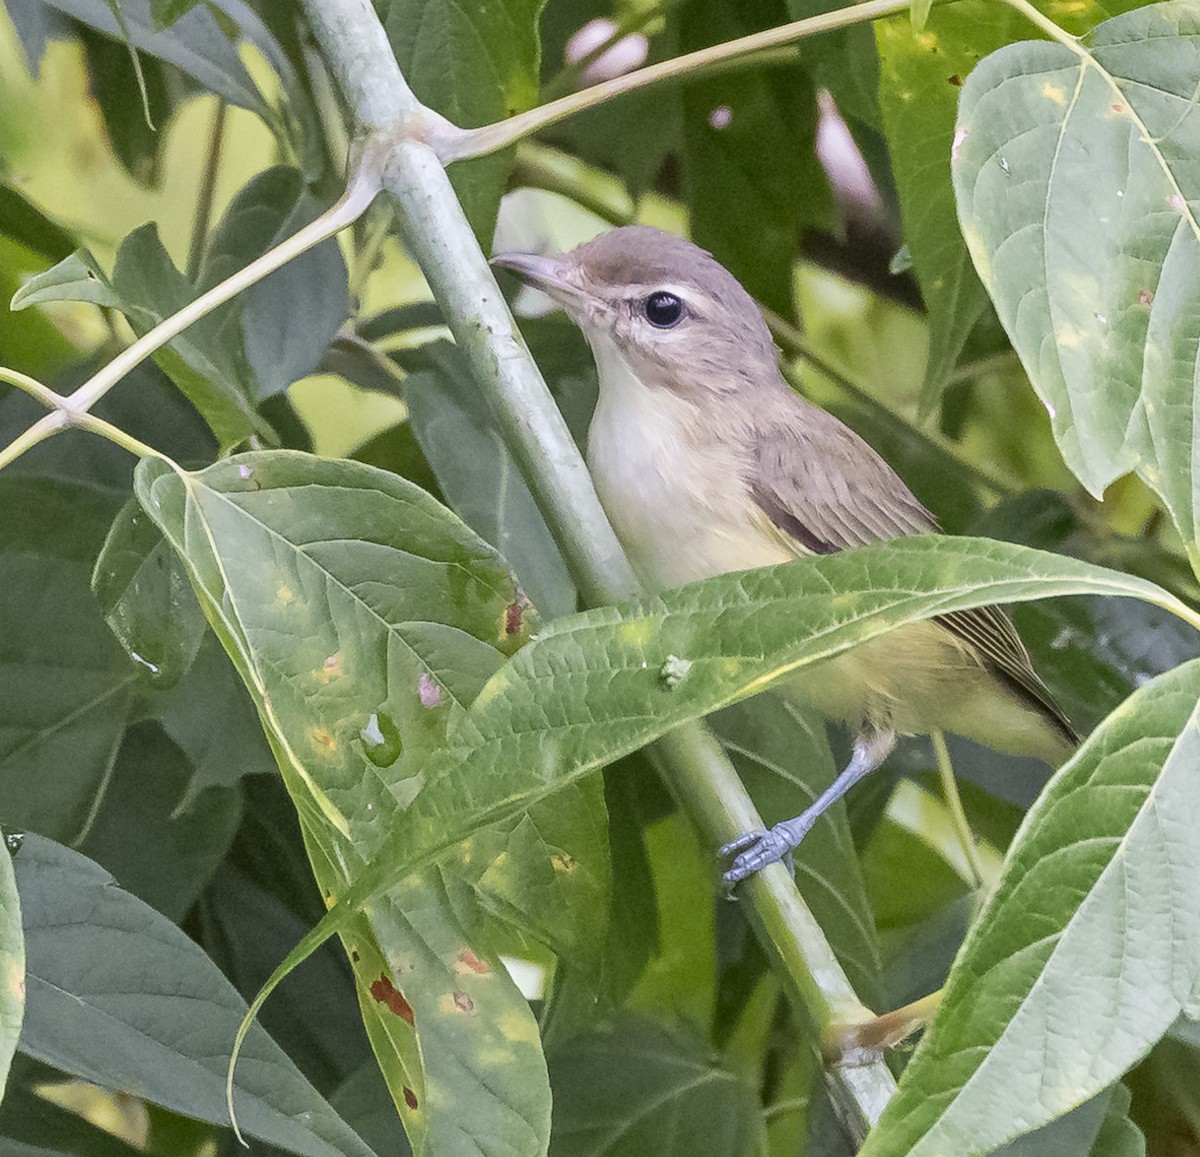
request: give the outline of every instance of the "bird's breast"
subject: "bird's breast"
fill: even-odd
[[[640,579],[652,589],[664,589],[714,575],[782,562],[793,556],[762,529],[734,450],[710,427],[720,414],[702,415],[692,403],[662,387],[645,387],[628,370],[601,363],[601,393],[588,435],[587,460],[600,500]]]

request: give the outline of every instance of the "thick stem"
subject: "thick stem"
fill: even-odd
[[[436,155],[411,134],[397,144],[385,174],[386,187],[396,196],[407,241],[429,282],[477,384],[484,394],[587,603],[601,605],[637,594],[638,583],[603,512],[581,456],[517,328]],[[835,1021],[864,1020],[868,1015],[786,872],[774,869],[748,884],[742,902],[801,1015],[822,1032]],[[304,0],[312,28],[359,123],[387,126],[379,117],[390,114],[397,125],[410,125],[421,116],[367,0]],[[703,725],[691,725],[661,739],[654,750],[671,785],[714,847],[762,823],[723,750]],[[832,1073],[838,1100],[858,1133],[878,1118],[895,1087],[889,1072],[879,1057],[866,1057],[854,1066],[835,1064]],[[889,0],[887,12],[905,7]]]

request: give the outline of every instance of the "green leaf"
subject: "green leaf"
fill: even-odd
[[[17,242],[34,252],[51,260],[62,261],[75,249],[75,242],[71,235],[56,222],[9,184],[0,184],[0,234]]]
[[[205,630],[204,620],[177,555],[164,540],[160,531],[142,510],[136,499],[130,498],[112,524],[90,580],[103,615],[125,650],[161,687],[171,686],[180,679],[193,662]]]
[[[14,311],[51,301],[84,301],[105,307],[120,308],[120,299],[111,283],[89,251],[81,248],[61,260],[51,268],[29,279],[13,297],[9,307]]]
[[[0,479],[0,586],[7,594],[0,602],[0,714],[0,786],[5,823],[69,839],[78,837],[110,772],[128,715],[138,670],[115,641],[90,590],[89,575],[107,523],[120,500],[89,485],[8,475]]]
[[[236,44],[226,35],[206,5],[198,5],[169,28],[160,30],[152,18],[148,0],[120,0],[121,11],[128,33],[128,41],[135,48],[175,66],[202,86],[233,104],[253,111],[264,117],[269,116],[269,107],[240,60]],[[43,0],[52,7],[113,38],[125,40],[108,0]]]
[[[241,345],[253,372],[259,398],[275,395],[314,369],[349,313],[346,266],[336,239],[329,239],[250,287],[240,299]],[[302,174],[297,169],[279,165],[256,175],[238,192],[210,240],[200,273],[198,291],[209,289],[318,217],[322,207],[306,189]]]
[[[1200,120],[1192,94],[1200,68],[1200,16],[1190,3],[1164,2],[1099,24],[1085,45],[1020,43],[993,54],[972,73],[963,91],[952,163],[959,212],[973,260],[1035,387],[1051,414],[1053,429],[1066,462],[1090,493],[1099,497],[1109,483],[1132,469],[1163,499],[1195,565],[1200,560],[1197,456],[1190,414],[1193,400],[1196,327],[1189,305],[1200,288],[1200,234],[1195,205],[1200,196],[1200,171],[1192,161],[1200,146]]]
[[[22,1027],[25,1008],[26,980],[26,953],[22,925],[21,907],[13,869],[12,850],[22,838],[18,835],[10,837],[15,845],[0,846],[0,1097],[4,1091]]]
[[[689,1157],[700,1152],[709,1157],[749,1157],[762,1151],[762,1129],[756,1091],[720,1065],[703,1042],[682,1031],[670,1031],[649,1021],[629,1019],[576,1038],[552,1053],[550,1061],[555,1100],[551,1157]]]
[[[156,30],[162,30],[170,25],[197,5],[201,0],[149,0],[151,17]]]
[[[1108,1102],[1107,1112],[1099,1133],[1092,1147],[1090,1157],[1146,1157],[1146,1139],[1136,1124],[1130,1119],[1129,1112],[1132,1098],[1129,1089],[1123,1084],[1117,1084],[1113,1089],[1111,1097]]]
[[[302,821],[318,881],[330,898],[343,892],[423,788],[431,755],[505,654],[527,639],[533,613],[496,553],[421,490],[385,472],[358,463],[326,462],[289,451],[240,456],[198,474],[178,475],[156,463],[139,467],[138,496],[184,559],[207,614],[253,695]],[[606,870],[606,850],[592,792],[561,797],[458,849],[442,868],[415,875],[393,896],[380,899],[347,937],[369,1031],[417,1152],[467,1153],[489,1136],[509,1137],[514,1152],[538,1151],[549,1127],[548,1089],[534,1021],[524,998],[478,938],[486,914],[528,933],[549,935],[548,911],[576,900],[577,916],[554,929],[556,947],[593,955],[605,932],[602,920],[584,928],[588,914],[606,906],[595,875]]]
[[[440,342],[429,350],[436,368],[409,375],[403,396],[409,409],[412,429],[447,501],[462,519],[501,553],[515,571],[531,601],[549,618],[575,610],[575,591],[565,565],[514,459],[495,427],[484,396],[472,382],[465,364],[453,346]]]
[[[224,1057],[245,1004],[200,948],[170,921],[116,886],[110,876],[91,861],[52,842],[29,835],[14,864],[24,913],[28,955],[28,1007],[20,1048],[29,1055],[82,1078],[149,1100],[186,1115],[224,1125]],[[334,1112],[260,1028],[249,1045],[256,1059],[242,1070],[237,1092],[240,1119],[245,1132],[305,1157],[372,1157],[371,1151]]]
[[[537,102],[540,55],[538,19],[545,0],[500,0],[485,4],[448,4],[441,0],[376,0],[375,8],[383,22],[396,59],[418,99],[463,128],[496,122],[532,107]],[[490,246],[500,199],[514,158],[513,150],[453,166],[450,177],[480,243]]]
[[[1119,593],[1148,599],[1196,621],[1191,612],[1153,584],[1065,558],[987,540],[950,539],[929,535],[707,580],[625,607],[604,608],[554,621],[493,676],[449,734],[450,744],[425,766],[425,785],[336,909],[289,956],[280,975],[351,918],[354,909],[412,871],[437,861],[484,823],[503,823],[600,766],[644,745],[671,728],[753,694],[798,669],[903,624],[958,609],[1067,593]],[[663,666],[682,657],[692,664],[682,680],[663,680]]]
[[[201,319],[154,354],[154,359],[209,422],[222,448],[227,448],[254,433],[270,435],[269,428],[254,409],[255,386],[251,375],[243,371],[237,360],[239,352],[227,340],[225,327],[236,314],[236,303],[231,303]],[[159,239],[155,225],[139,227],[125,238],[118,252],[111,279],[119,297],[119,304],[135,331],[141,335],[188,304],[198,293],[174,266]]]
[[[135,180],[146,186],[157,186],[160,172],[159,153],[164,138],[160,131],[171,115],[172,105],[163,63],[149,57],[143,59],[122,34],[120,42],[84,27],[80,29],[87,64],[89,89],[102,115],[109,142],[120,163]],[[122,11],[117,0],[108,1],[120,20]]]
[[[193,771],[184,754],[155,723],[139,723],[126,730],[104,798],[77,849],[116,876],[125,889],[177,923],[182,921],[229,849],[242,814],[241,792],[227,788],[212,788],[188,800]]]
[[[934,1154],[952,1150],[986,1151],[1081,1104],[1117,1078],[1151,1048],[1193,996],[1200,956],[1200,923],[1195,895],[1200,859],[1195,833],[1200,822],[1200,799],[1192,783],[1200,746],[1200,661],[1192,661],[1148,683],[1113,713],[1055,777],[1025,820],[1006,861],[1005,873],[954,964],[938,1016],[905,1072],[898,1092],[863,1150],[865,1156]]]
[[[233,666],[212,633],[205,634],[193,664],[178,684],[152,701],[151,709],[173,741],[184,751],[195,773],[187,792],[187,800],[209,787],[231,786],[247,776],[276,772],[275,762],[264,737],[253,703],[249,700]],[[221,721],[219,726],[213,727],[213,719]],[[188,596],[195,599],[189,588]]]
[[[123,311],[139,336],[187,304],[198,294],[175,267],[159,240],[154,224],[142,226],[123,239],[110,280],[88,250],[80,250],[45,272],[30,279],[13,297],[13,310],[52,301],[85,301]],[[256,390],[251,374],[243,371],[236,360],[241,348],[231,350],[224,328],[236,314],[236,305],[227,305],[197,322],[154,354],[155,360],[206,419],[223,447],[232,446],[253,433],[270,434],[269,427],[255,411],[251,400]]]

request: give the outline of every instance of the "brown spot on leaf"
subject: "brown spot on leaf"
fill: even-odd
[[[414,1015],[412,1007],[395,987],[390,978],[383,974],[370,985],[370,994],[375,1000],[386,1005],[391,1012],[405,1020],[410,1026],[414,1024]]]
[[[1111,106],[1113,112],[1119,114],[1124,112],[1124,106],[1119,103],[1115,103]]]
[[[480,975],[490,974],[491,970],[490,965],[479,957],[470,949],[465,949],[457,958],[459,963],[466,969]]]
[[[325,755],[332,755],[338,748],[337,739],[324,727],[311,727],[308,733],[310,744],[318,751]]]
[[[518,587],[512,602],[506,606],[502,620],[502,625],[500,641],[503,642],[525,633],[528,625],[526,621],[527,612],[532,611],[533,605],[524,593]]]
[[[1154,295],[1151,291],[1144,289],[1139,292],[1138,300],[1140,305],[1151,305],[1154,299]]]
[[[419,1105],[418,1099],[414,1091],[406,1085],[403,1089],[403,1093],[406,1104],[412,1110],[416,1110]]]
[[[360,955],[357,949],[353,949],[351,952],[351,958],[353,962],[357,963],[360,959]]]
[[[963,82],[960,75],[956,73],[952,75],[948,78],[948,83],[956,87],[961,87]]]
[[[461,1012],[468,1014],[473,1014],[475,1009],[474,1002],[470,996],[464,991],[460,989],[456,989],[453,994],[453,999],[455,1007]]]

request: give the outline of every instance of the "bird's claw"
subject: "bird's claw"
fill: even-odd
[[[798,840],[793,840],[785,825],[781,824],[771,829],[748,832],[719,849],[718,856],[723,860],[733,856],[733,861],[722,876],[727,895],[732,896],[732,890],[737,883],[772,863],[783,861],[791,875],[794,871],[793,849]]]

